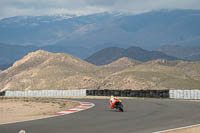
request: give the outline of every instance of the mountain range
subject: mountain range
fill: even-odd
[[[200,41],[200,32],[199,28],[200,18],[200,10],[159,10],[135,15],[131,14],[109,13],[102,13],[83,16],[73,16],[69,15],[55,16],[19,16],[2,19],[0,21],[0,42],[6,44],[39,47],[42,49],[52,52],[58,52],[69,53],[83,59],[88,57],[92,54],[101,49],[114,46],[123,48],[127,48],[131,46],[137,46],[149,50],[154,50],[165,44],[176,45],[199,45]]]
[[[72,56],[68,54],[56,53],[56,54],[41,50],[30,53],[20,60],[16,61],[13,66],[5,70],[0,72],[0,86],[1,90],[44,90],[48,89],[52,90],[85,89],[131,89],[136,90],[141,89],[145,90],[154,89],[199,89],[200,85],[200,62],[174,61],[169,61],[162,59],[155,60],[146,62],[142,62],[138,61],[125,57],[119,59],[109,64],[101,66],[96,66],[76,57]]]
[[[180,59],[194,61],[200,61],[200,46],[188,46],[172,45],[165,45],[163,46],[157,50],[161,52],[162,52],[170,56],[173,56]]]
[[[109,64],[123,57],[127,57],[136,60],[144,62],[153,60],[157,59],[176,60],[196,61],[200,61],[200,46],[190,46],[170,45],[165,45],[155,51],[151,51],[143,49],[139,47],[133,47],[133,46],[128,48],[112,47],[105,48],[99,51],[98,51],[87,58],[84,60],[86,61],[93,64],[98,65],[102,65]],[[27,54],[30,52],[33,52],[40,49],[44,49],[48,51],[48,47],[46,47],[46,49],[44,47],[24,46],[12,45],[4,44],[0,43],[0,70],[4,70],[11,66],[16,61],[22,58]],[[62,51],[62,49],[59,50]],[[62,52],[65,53],[65,51]]]
[[[93,64],[98,65],[103,65],[108,64],[122,57],[127,57],[141,61],[148,61],[156,59],[161,59],[159,58],[170,60],[176,60],[177,58],[170,56],[167,55],[161,52],[155,51],[151,51],[145,50],[141,48],[137,47],[130,47],[126,49],[117,47],[108,47],[110,48],[106,48],[95,53],[86,59],[85,60]],[[33,52],[40,49],[51,51],[51,45],[50,47],[28,46],[21,46],[13,45],[1,44],[0,42],[0,70],[3,70],[9,67],[16,61],[22,58],[27,54],[30,52]],[[59,46],[57,49],[55,46],[54,50],[56,49],[61,52],[65,53],[67,51],[58,50]],[[73,49],[76,50],[76,48]]]
[[[185,60],[200,61],[200,51],[199,53],[200,35],[199,25],[200,21],[200,10],[159,10],[135,15],[131,14],[107,13],[102,13],[83,16],[62,15],[54,16],[19,16],[2,19],[0,21],[0,47],[0,69],[4,70],[10,66],[16,61],[20,59],[30,52],[33,52],[40,49],[51,52],[58,53],[68,53],[79,58],[88,60],[92,58],[92,55],[96,55],[101,49],[112,47],[120,47],[115,53],[109,53],[114,57],[108,57],[108,59],[103,58],[103,56],[98,58],[101,63],[90,62],[98,65],[107,64],[121,57],[128,57],[142,61],[147,61],[151,59],[156,59],[154,54],[156,50],[163,53],[156,53],[156,55],[163,55]],[[144,49],[142,53],[134,55],[131,52],[135,51],[130,47],[139,47]],[[122,52],[126,48],[126,53]],[[142,51],[140,48],[138,51]]]
[[[101,50],[87,58],[86,61],[88,61],[90,63],[97,65],[102,65],[109,64],[123,57],[127,57],[133,59],[144,62],[158,59],[175,60],[177,60],[177,58],[170,56],[158,51],[151,51],[145,50],[139,47],[130,47],[126,49],[117,47],[110,47]]]

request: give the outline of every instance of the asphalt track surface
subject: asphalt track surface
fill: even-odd
[[[88,110],[72,114],[50,118],[25,122],[16,123],[12,124],[0,125],[0,133],[18,133],[20,129],[25,129],[27,133],[151,133],[157,131],[185,126],[196,124],[200,124],[200,102],[174,101],[176,100],[123,100],[125,112],[110,111],[109,107],[108,100],[89,100],[85,99],[80,101],[93,102],[96,106]]]

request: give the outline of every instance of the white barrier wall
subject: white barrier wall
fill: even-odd
[[[83,90],[40,90],[18,91],[6,91],[5,96],[18,97],[42,97],[61,96],[86,96],[86,89],[81,89]],[[169,90],[169,98],[174,99],[200,99],[200,90]]]
[[[34,90],[30,91],[32,90],[26,91],[6,91],[6,92],[5,96],[18,97],[44,97],[59,96],[86,96],[86,90],[84,89],[80,90]]]
[[[200,90],[170,90],[169,93],[170,94],[170,98],[175,99],[200,99]]]

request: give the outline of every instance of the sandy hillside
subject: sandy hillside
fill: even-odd
[[[155,89],[199,89],[200,83],[200,62],[173,61],[169,61],[162,59],[155,60],[147,62],[141,62],[131,59],[123,57],[109,64],[102,66],[96,66],[89,63],[78,58],[72,56],[68,54],[64,54],[58,53],[56,54],[40,50],[37,51],[29,54],[22,59],[14,63],[14,65],[8,69],[0,73],[0,86],[1,90],[55,90],[90,89],[131,89],[135,90],[142,89],[146,90]]]

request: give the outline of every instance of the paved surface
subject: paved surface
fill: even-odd
[[[84,99],[83,101],[93,102],[97,105],[93,108],[80,112],[68,115],[45,119],[19,123],[4,125],[0,125],[0,133],[17,133],[21,129],[25,129],[27,133],[150,133],[161,130],[200,123],[200,102],[187,102],[183,101],[163,100],[123,100],[125,112],[118,112],[109,110],[108,100],[88,100]]]

